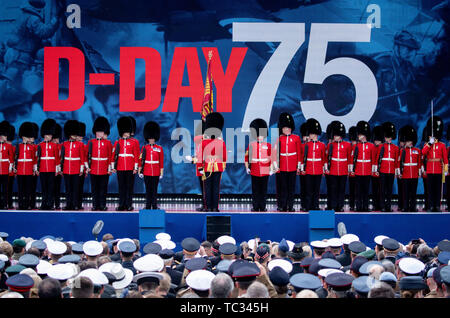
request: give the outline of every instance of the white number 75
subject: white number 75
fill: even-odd
[[[353,82],[355,89],[355,100],[353,108],[348,114],[341,116],[335,116],[329,113],[324,107],[323,100],[305,101],[300,102],[305,119],[315,117],[324,129],[332,120],[339,120],[348,128],[359,120],[369,120],[375,111],[378,97],[378,90],[375,77],[369,67],[362,62],[353,58],[336,58],[325,63],[328,42],[370,42],[371,28],[366,24],[330,24],[312,23],[305,70],[304,83],[322,84],[326,78],[332,75],[345,75]],[[305,23],[233,23],[233,41],[252,42],[281,42],[274,53],[268,61],[257,80],[250,96],[242,124],[242,129],[247,130],[251,121],[256,118],[262,118],[269,123],[273,102],[280,82],[291,60],[305,40]]]

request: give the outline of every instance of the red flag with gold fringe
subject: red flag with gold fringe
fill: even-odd
[[[206,81],[204,89],[204,93],[202,107],[201,113],[202,119],[202,121],[205,121],[206,116],[214,111],[213,91],[212,86],[212,78],[211,69],[210,67],[212,55],[212,51],[209,51],[209,57],[207,69],[207,74]]]

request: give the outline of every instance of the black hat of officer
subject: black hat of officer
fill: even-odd
[[[32,123],[30,122],[25,122],[20,126],[19,131],[19,136],[20,138],[25,137],[31,138],[34,137],[34,128]]]
[[[86,124],[82,122],[79,121],[78,124],[78,131],[77,136],[84,137],[85,137],[86,133]]]
[[[399,137],[402,142],[412,141],[413,145],[416,145],[418,137],[417,134],[416,130],[411,126],[409,125],[402,127],[402,133],[400,136],[400,130],[399,133]]]
[[[8,136],[9,130],[10,125],[8,121],[5,120],[0,123],[0,135],[3,136]]]
[[[339,136],[343,138],[345,137],[346,133],[345,125],[342,122],[338,121],[334,121],[332,125],[331,138],[332,140],[334,137],[335,136]]]
[[[450,123],[447,127],[447,140],[450,141]]]
[[[136,120],[133,116],[129,116],[130,119],[132,124],[131,129],[132,129],[131,134],[135,134],[136,130]]]
[[[359,135],[363,135],[367,137],[368,140],[370,138],[371,130],[370,125],[368,122],[364,121],[359,121],[357,124],[357,134]]]
[[[385,138],[389,138],[396,139],[397,137],[397,133],[396,128],[394,124],[390,122],[385,122],[382,124],[384,136]]]
[[[348,137],[350,141],[357,141],[358,137],[357,139],[357,127],[355,126],[351,126],[349,129],[348,133]]]
[[[384,137],[383,126],[379,125],[377,126],[375,126],[372,132],[372,141],[383,141]]]
[[[304,123],[300,126],[300,133],[302,137],[308,136],[307,130],[307,126],[306,122]]]
[[[334,123],[334,121],[332,122],[327,125],[326,132],[327,139],[333,139],[332,134],[332,127]]]
[[[155,141],[158,141],[160,137],[160,128],[159,124],[153,121],[150,121],[146,123],[144,127],[144,139],[146,140],[151,139],[155,139]]]
[[[52,137],[55,133],[56,127],[56,121],[53,119],[49,118],[45,120],[44,121],[41,126],[41,130],[40,131],[41,137],[43,137],[46,135],[52,135]]]
[[[224,124],[224,120],[223,116],[219,113],[218,112],[214,112],[209,114],[208,114],[205,119],[205,134],[212,138],[213,139],[220,136],[216,136],[215,134],[222,131]]]
[[[57,138],[59,139],[62,138],[62,128],[60,124],[56,123],[55,128],[55,132],[53,136],[54,139]]]
[[[433,116],[435,117],[429,119],[427,123],[427,133],[428,133],[427,137],[432,136],[440,140],[443,136],[444,130],[444,123],[441,117],[437,116]]]
[[[279,116],[278,123],[278,127],[281,135],[282,128],[286,127],[291,128],[292,131],[296,130],[295,129],[295,123],[294,119],[292,115],[286,112],[282,112]]]
[[[123,116],[119,118],[117,122],[117,126],[120,138],[121,137],[122,137],[124,133],[129,133],[131,134],[133,128],[132,126],[133,124],[131,118],[128,116]]]
[[[75,120],[69,120],[65,123],[64,128],[64,134],[66,139],[68,139],[73,135],[78,135],[79,127],[79,122]]]
[[[92,131],[93,134],[96,134],[96,132],[101,132],[101,131],[108,135],[110,134],[110,124],[107,118],[101,116],[95,119]]]
[[[33,129],[33,134],[32,138],[33,136],[36,140],[38,138],[39,134],[39,125],[37,123],[33,122],[31,122]]]
[[[15,136],[16,130],[14,126],[10,124],[9,127],[7,138],[7,140],[12,142],[15,138]]]
[[[264,136],[262,137],[267,137],[268,133],[267,129],[267,125],[266,121],[260,118],[256,118],[258,119],[255,119],[250,123],[251,135],[253,139],[257,139],[257,137]]]
[[[321,126],[319,122],[315,119],[313,118],[311,118],[306,121],[307,125],[308,134],[313,134],[320,135],[322,132]]]

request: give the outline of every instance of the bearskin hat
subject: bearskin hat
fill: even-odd
[[[300,132],[302,137],[304,137],[308,136],[307,130],[307,126],[306,122],[304,123],[300,126]]]
[[[13,125],[9,125],[9,129],[7,137],[7,140],[12,142],[15,138],[16,129],[15,128]]]
[[[350,141],[357,141],[358,137],[357,139],[357,127],[355,126],[351,126],[349,129],[348,133],[348,137]]]
[[[339,136],[342,138],[344,138],[346,134],[346,131],[345,126],[342,122],[338,121],[334,121],[332,124],[331,131],[331,139],[335,138],[333,137],[335,136]]]
[[[413,145],[416,145],[418,139],[417,132],[412,126],[408,125],[401,128],[401,135],[399,129],[399,140],[403,142],[412,141]]]
[[[370,139],[371,129],[370,130],[370,125],[368,122],[364,121],[359,121],[357,124],[357,133],[358,135],[362,135],[366,136],[367,139]]]
[[[70,139],[70,136],[74,136],[73,135],[77,136],[79,132],[79,122],[76,120],[69,120],[65,123],[64,128],[64,134],[66,139]]]
[[[321,135],[322,131],[320,123],[315,119],[313,118],[311,118],[306,121],[307,125],[308,136],[310,134],[312,134]]]
[[[397,134],[395,125],[393,123],[389,122],[385,122],[382,124],[384,136],[386,138],[390,138],[395,139],[397,138]]]
[[[279,115],[278,126],[278,127],[280,131],[281,132],[282,128],[286,127],[291,128],[292,131],[296,130],[295,129],[295,123],[294,119],[292,115],[286,112],[284,112]],[[281,133],[279,134],[281,135]]]
[[[40,131],[41,137],[43,137],[46,135],[52,135],[52,137],[55,133],[56,125],[56,121],[53,119],[49,118],[45,120],[44,121],[41,126],[41,130]]]
[[[10,126],[9,122],[5,120],[0,123],[0,136],[8,136],[9,130],[9,126]]]
[[[62,128],[60,124],[59,126],[58,122],[55,126],[55,132],[53,136],[54,140],[55,138],[60,139],[62,138]]]
[[[213,130],[218,130],[222,131],[224,124],[224,120],[223,116],[219,113],[218,112],[215,112],[208,114],[205,119],[205,133],[212,136],[209,137],[217,137],[213,135],[214,131],[210,131]],[[207,131],[210,130],[209,132]]]
[[[26,137],[31,138],[35,136],[35,129],[32,122],[25,122],[20,126],[19,131],[19,137],[21,138]]]
[[[119,118],[117,122],[117,126],[120,138],[121,137],[122,137],[124,133],[129,133],[131,134],[133,127],[133,123],[130,117],[128,116],[123,116]]]
[[[380,125],[376,126],[375,126],[372,132],[372,141],[383,141],[384,139],[384,134],[383,127]]]
[[[147,142],[148,139],[155,139],[155,141],[158,141],[160,137],[160,128],[159,124],[153,121],[150,121],[146,123],[144,127],[144,138]]]
[[[268,134],[267,125],[266,121],[260,118],[256,118],[258,119],[254,119],[250,124],[251,134],[253,139],[257,139],[257,137],[264,136],[262,137],[267,137]]]
[[[429,119],[427,123],[427,128],[428,136],[432,136],[440,140],[443,136],[444,130],[444,123],[440,116],[433,116],[435,117]]]
[[[103,132],[108,135],[109,135],[110,131],[110,124],[107,118],[101,116],[95,119],[92,130],[92,132],[95,136],[96,132]]]

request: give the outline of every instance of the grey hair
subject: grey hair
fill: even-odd
[[[267,287],[263,284],[259,282],[256,281],[252,283],[247,290],[247,298],[269,298],[269,293]]]
[[[232,292],[234,288],[234,286],[233,282],[231,278],[228,274],[224,273],[218,273],[214,278],[211,283],[210,290],[210,297],[213,298],[225,298],[229,297]]]

